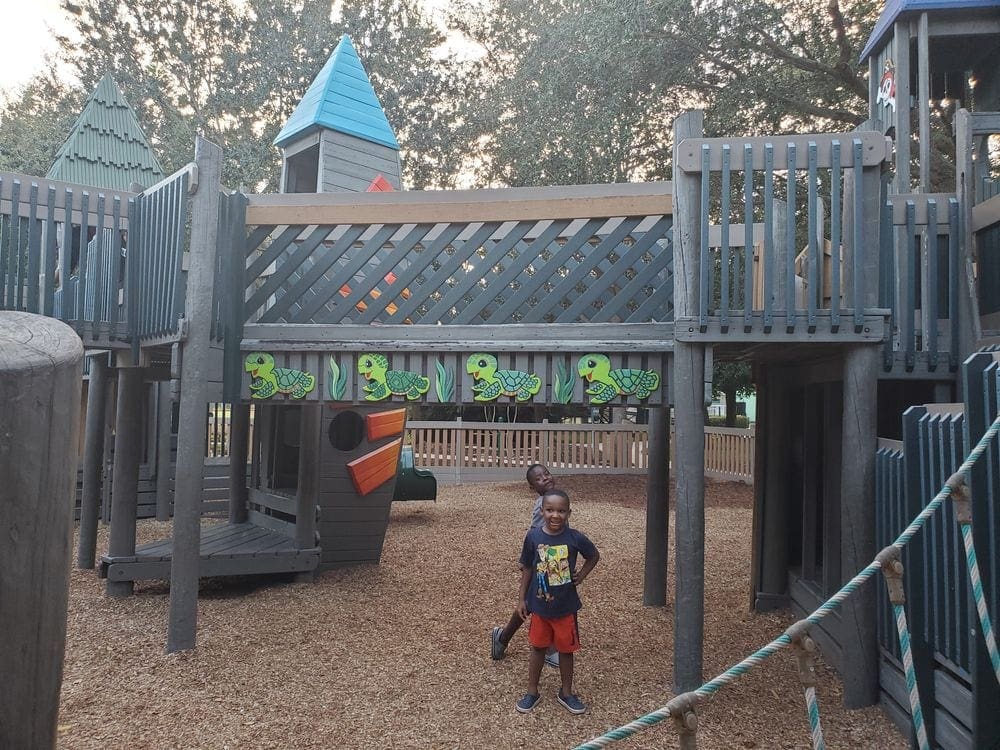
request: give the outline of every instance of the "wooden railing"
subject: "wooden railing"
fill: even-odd
[[[522,478],[528,466],[534,463],[544,463],[555,473],[570,474],[645,474],[649,467],[648,437],[644,425],[618,424],[530,424],[415,421],[407,424],[407,440],[413,447],[416,466],[432,470],[440,482],[446,484],[514,480]],[[752,483],[754,459],[754,429],[705,427],[706,477]]]

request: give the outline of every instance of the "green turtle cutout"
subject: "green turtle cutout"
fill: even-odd
[[[610,360],[606,355],[593,353],[582,356],[578,364],[578,374],[588,382],[585,393],[591,396],[591,404],[604,404],[617,397],[634,395],[639,399],[645,399],[660,386],[660,377],[655,371],[629,368],[619,369],[612,369]]]
[[[497,369],[498,363],[495,356],[484,353],[473,353],[467,360],[467,371],[477,381],[472,387],[476,401],[492,401],[501,396],[512,396],[519,402],[528,401],[540,391],[542,381],[536,374],[515,370]]]
[[[252,399],[266,399],[280,393],[296,399],[304,398],[306,394],[314,389],[316,380],[314,375],[295,369],[275,367],[274,356],[263,352],[251,352],[245,359],[245,369],[251,376],[250,390]]]
[[[413,372],[402,370],[389,370],[389,361],[383,354],[365,353],[358,358],[358,371],[368,382],[363,388],[366,400],[371,401],[383,400],[392,394],[404,396],[409,400],[416,400],[429,390],[430,382],[428,377]]]

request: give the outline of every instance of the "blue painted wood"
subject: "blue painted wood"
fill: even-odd
[[[817,304],[822,305],[823,291],[820,273],[823,261],[823,250],[819,245],[817,237],[818,231],[818,209],[817,146],[815,142],[808,143],[807,223],[808,240],[807,247],[807,277],[808,281],[807,306],[807,329],[811,333],[816,331]]]
[[[950,329],[949,367],[953,372],[958,366],[958,356],[960,344],[960,329],[959,296],[961,287],[959,282],[961,265],[960,257],[959,208],[957,199],[951,198],[948,203],[949,238],[948,242],[949,258],[949,292],[948,296]]]
[[[852,282],[852,303],[855,333],[863,329],[864,317],[863,296],[862,292],[863,280],[863,250],[865,246],[863,232],[864,200],[865,200],[864,189],[863,169],[855,167],[853,184],[854,200],[854,211],[853,215],[854,227],[854,240],[852,256],[853,263]],[[855,138],[853,142],[853,156],[855,165],[861,164],[863,145],[861,139]]]
[[[743,300],[744,331],[749,332],[752,327],[753,297],[754,273],[755,275],[753,232],[754,214],[753,193],[753,150],[751,144],[744,144],[744,193],[743,197],[744,205],[744,256],[743,269],[744,277]]]
[[[77,276],[78,282],[76,300],[76,310],[75,319],[81,321],[85,319],[87,278],[89,271],[88,263],[89,259],[88,248],[89,241],[90,217],[90,195],[88,191],[83,191],[81,195],[81,213],[78,270]]]
[[[787,181],[787,194],[786,243],[785,294],[786,320],[786,329],[789,333],[794,332],[797,321],[796,312],[795,275],[795,259],[797,246],[796,239],[797,187],[796,175],[797,163],[797,149],[795,143],[788,143],[787,148],[787,160],[788,164]]]
[[[6,281],[6,287],[5,308],[9,310],[21,310],[21,304],[17,279],[17,271],[20,253],[19,236],[20,218],[19,214],[21,182],[15,178],[12,184],[12,192],[11,213],[8,221],[5,246],[7,250],[5,262],[7,276]]]
[[[907,271],[906,280],[906,302],[903,312],[903,331],[904,365],[910,371],[915,365],[915,349],[916,345],[915,312],[917,304],[917,276],[919,259],[915,242],[915,204],[911,201],[907,201],[905,208],[906,223],[905,227],[906,267]]]
[[[41,303],[42,307],[42,314],[55,318],[54,306],[56,259],[57,242],[55,216],[55,200],[56,192],[54,187],[50,185],[47,189],[46,202],[48,209],[45,227],[45,240],[43,270],[45,281]]]
[[[700,188],[700,230],[699,253],[699,278],[700,282],[699,301],[699,325],[702,332],[707,331],[707,319],[710,307],[710,260],[709,231],[710,215],[709,211],[710,187],[710,148],[708,144],[703,144],[701,151],[702,164]]]
[[[104,232],[105,210],[106,197],[104,193],[99,193],[97,203],[97,220],[93,251],[95,255],[93,286],[94,294],[91,323],[93,324],[92,338],[98,338],[98,323],[106,319],[104,316],[105,312],[104,275],[107,260],[106,255],[106,245]]]
[[[928,312],[925,327],[927,339],[928,359],[929,370],[936,370],[939,358],[938,345],[938,301],[941,287],[938,265],[938,244],[937,203],[933,200],[929,200],[927,205],[928,219],[926,232],[928,257],[927,262],[928,269],[927,288]]]
[[[72,244],[73,228],[72,215],[73,193],[71,189],[67,188],[64,194],[64,204],[66,208],[63,225],[62,240],[61,244],[62,250],[60,281],[61,298],[60,305],[60,319],[64,321],[72,319],[72,311],[76,309],[71,281],[72,269]]]
[[[765,161],[764,182],[764,247],[762,253],[762,259],[764,267],[764,305],[763,320],[765,333],[770,333],[773,326],[774,297],[776,272],[775,267],[774,216],[774,152],[773,145],[769,143],[764,146]]]
[[[122,245],[121,224],[122,214],[121,198],[118,194],[113,197],[112,222],[114,229],[112,246],[114,282],[111,286],[114,291],[114,296],[111,302],[109,318],[112,331],[117,329],[121,313],[118,292],[122,287],[123,281],[120,277],[122,257]]]
[[[833,331],[838,331],[840,326],[841,312],[841,292],[842,223],[842,183],[843,175],[841,165],[841,146],[839,142],[833,142],[831,149],[831,262],[831,326]]]
[[[33,182],[29,194],[28,233],[28,241],[26,247],[25,269],[26,273],[26,299],[25,310],[36,314],[40,312],[40,298],[39,281],[41,254],[41,224],[38,218],[38,198],[39,188],[38,184]]]
[[[721,330],[727,333],[729,328],[730,294],[730,243],[731,159],[731,148],[729,144],[724,144],[722,150],[721,222],[721,229],[720,306]]]

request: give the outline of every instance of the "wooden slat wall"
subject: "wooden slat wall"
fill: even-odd
[[[322,129],[320,139],[320,172],[321,192],[353,191],[363,192],[380,173],[397,190],[401,190],[399,156],[397,151],[382,145],[330,130]]]

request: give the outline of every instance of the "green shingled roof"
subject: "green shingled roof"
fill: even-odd
[[[141,129],[135,114],[110,75],[106,74],[89,97],[46,177],[52,179],[112,189],[128,190],[131,183],[137,183],[147,188],[164,177],[164,172]]]

